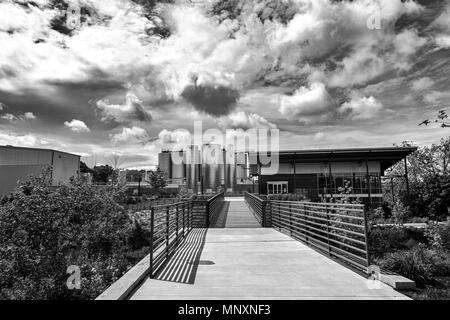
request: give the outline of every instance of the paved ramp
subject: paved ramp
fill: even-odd
[[[163,269],[154,279],[146,279],[130,298],[133,299],[260,299],[408,299],[385,284],[377,282],[375,287],[363,277],[322,255],[303,244],[271,228],[256,228],[249,212],[244,210],[245,203],[235,199],[227,202],[228,206],[226,222],[226,228],[194,229]],[[242,227],[251,224],[250,228]]]
[[[225,223],[225,228],[257,228],[261,227],[259,223],[249,209],[245,202],[243,197],[232,197],[228,198],[225,198],[224,208],[227,209],[221,212],[226,216]]]

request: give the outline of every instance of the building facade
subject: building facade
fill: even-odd
[[[39,175],[44,167],[51,166],[51,179],[53,185],[68,183],[72,177],[76,177],[79,175],[80,163],[80,156],[64,152],[48,149],[28,148],[8,146],[0,146],[0,197],[13,191],[19,181],[24,180],[30,175]]]
[[[185,185],[191,192],[208,191],[215,191],[220,188],[229,192],[237,193],[255,190],[255,183],[251,180],[256,179],[256,192],[264,195],[285,194],[301,194],[312,201],[327,201],[332,198],[351,197],[360,199],[364,202],[378,202],[382,200],[382,186],[381,181],[386,170],[404,159],[418,148],[410,147],[365,148],[343,149],[328,149],[281,151],[276,154],[270,154],[268,158],[278,156],[278,166],[263,165],[261,159],[262,155],[255,153],[236,153],[234,158],[227,155],[226,151],[218,146],[205,145],[200,153],[199,147],[191,146],[186,154],[182,151],[176,152],[176,156],[184,161],[180,164],[174,164],[174,152],[166,151],[159,154],[159,166],[166,174],[171,184],[176,185]],[[217,159],[224,159],[217,164],[205,159],[205,154],[212,155],[211,148],[220,155]]]
[[[302,194],[305,198],[315,201],[319,201],[346,197],[357,198],[364,202],[381,202],[383,194],[381,182],[386,170],[400,161],[405,160],[407,156],[418,149],[413,147],[390,147],[388,148],[368,148],[312,150],[280,151],[278,155],[279,165],[275,171],[267,166],[261,165],[258,159],[251,165],[253,174],[258,176],[259,184],[259,193],[268,195],[288,193]],[[407,181],[407,171],[404,177]]]

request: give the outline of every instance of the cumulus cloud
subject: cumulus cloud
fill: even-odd
[[[177,150],[186,149],[186,147],[192,144],[192,137],[190,132],[184,129],[178,129],[171,131],[172,130],[163,129],[158,135],[159,140],[163,148],[168,148],[173,150]]]
[[[274,123],[269,122],[268,120],[261,116],[257,114],[253,113],[248,114],[242,111],[232,113],[227,116],[219,118],[217,121],[220,126],[225,129],[231,128],[232,129],[236,129],[240,128],[245,130],[253,128],[260,128],[273,129],[277,127]]]
[[[119,123],[125,123],[131,121],[137,121],[148,122],[152,120],[151,114],[143,108],[141,101],[133,94],[126,94],[126,100],[124,104],[111,104],[107,99],[103,99],[99,100],[96,104],[97,108],[101,110],[102,117],[101,120],[104,121],[109,121],[113,120]]]
[[[145,142],[149,140],[149,136],[148,132],[144,129],[136,126],[134,126],[130,128],[123,128],[121,132],[114,134],[111,135],[111,140],[115,143],[128,143],[135,144]]]
[[[444,10],[437,19],[433,22],[432,26],[437,30],[435,37],[435,42],[438,47],[445,48],[450,48],[450,3],[447,2],[447,5]]]
[[[69,122],[68,121],[64,122],[64,125],[72,131],[78,133],[89,132],[90,130],[86,124],[83,121],[79,120],[73,119]]]
[[[361,120],[370,119],[376,117],[380,113],[383,108],[383,104],[372,96],[368,97],[362,97],[355,93],[353,93],[350,101],[343,104],[339,107],[338,112],[346,114],[353,120]]]
[[[411,84],[411,89],[415,91],[421,91],[426,90],[430,88],[434,85],[435,81],[428,77],[424,77],[413,81]]]
[[[8,121],[14,123],[20,121],[32,120],[36,119],[36,116],[31,112],[26,112],[23,114],[17,115],[17,116],[10,113],[6,113],[0,116],[0,118]],[[0,111],[4,110],[3,109],[3,108],[0,104]]]
[[[311,84],[309,87],[302,86],[291,95],[285,95],[281,97],[281,102],[279,112],[287,118],[291,118],[292,117],[297,118],[323,115],[330,111],[331,102],[330,101],[330,96],[324,84],[316,82]]]

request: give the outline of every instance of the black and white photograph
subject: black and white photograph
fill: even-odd
[[[147,304],[167,302],[164,312],[187,319],[219,318],[250,315],[260,317],[275,316],[283,308],[278,304],[317,300],[403,300],[450,300],[450,0],[0,0],[0,300],[95,300],[92,304],[121,300],[145,300]]]

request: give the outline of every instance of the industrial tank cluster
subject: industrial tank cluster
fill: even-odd
[[[247,181],[248,177],[248,157],[246,153],[240,152],[228,152],[219,145],[213,144],[206,144],[201,147],[195,145],[189,146],[185,151],[162,151],[159,155],[159,168],[165,173],[171,187],[186,186],[189,192],[197,193],[210,192],[215,192],[220,189],[229,192],[236,191],[236,185]]]

